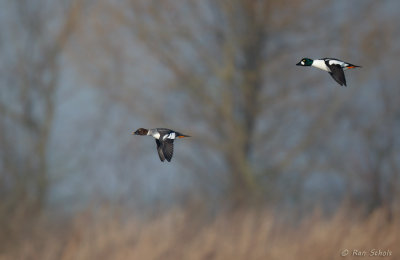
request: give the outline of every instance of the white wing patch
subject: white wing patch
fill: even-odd
[[[346,63],[338,60],[329,60],[329,65],[340,65],[341,67],[345,67]]]
[[[176,136],[175,132],[173,132],[169,133],[169,134],[164,136],[163,139],[163,140],[168,139],[175,139],[176,137]]]

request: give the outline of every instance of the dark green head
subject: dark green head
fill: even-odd
[[[313,60],[308,58],[303,58],[303,59],[295,65],[300,66],[311,66],[313,62]]]

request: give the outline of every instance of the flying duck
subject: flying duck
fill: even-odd
[[[185,135],[183,134],[170,129],[164,128],[156,128],[150,129],[140,128],[135,131],[131,133],[134,135],[146,135],[153,136],[155,139],[157,147],[158,154],[161,161],[164,162],[165,158],[168,162],[170,162],[173,155],[173,143],[176,138],[179,138],[190,137],[189,135]]]
[[[303,59],[295,65],[300,66],[312,66],[328,72],[336,82],[342,86],[346,86],[346,78],[345,80],[344,70],[360,67],[362,66],[359,66],[355,65],[336,59],[332,58],[328,58],[318,59],[313,60],[309,58],[303,58]]]

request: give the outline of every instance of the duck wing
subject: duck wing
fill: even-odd
[[[336,64],[332,65],[328,65],[328,66],[331,71],[329,73],[336,82],[342,86],[346,86],[346,81],[343,69],[342,68],[339,64]]]
[[[158,139],[155,139],[157,147],[157,151],[160,159],[163,163],[165,159],[165,157],[163,151],[163,149],[161,143]]]
[[[170,162],[172,158],[174,149],[173,145],[174,139],[165,139],[165,140],[161,142],[162,151],[165,158],[168,162]]]

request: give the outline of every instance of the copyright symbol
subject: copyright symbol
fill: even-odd
[[[341,251],[341,256],[343,256],[343,257],[348,255],[349,251],[348,249],[345,249]]]

